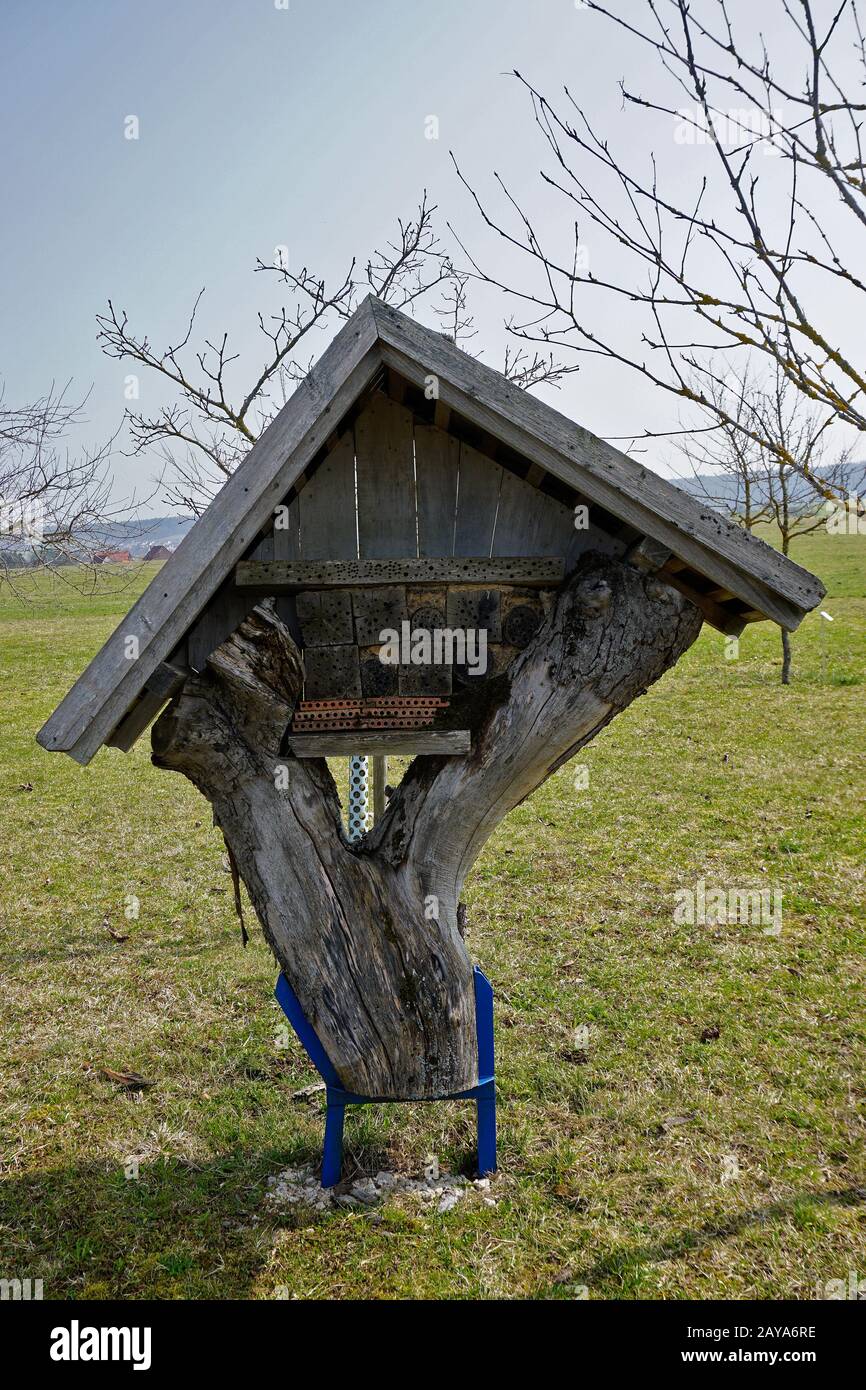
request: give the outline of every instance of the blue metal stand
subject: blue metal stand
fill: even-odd
[[[281,974],[276,985],[275,996],[308,1055],[325,1082],[327,1107],[322,1170],[322,1186],[326,1188],[336,1185],[341,1177],[345,1106],[394,1102],[394,1097],[369,1097],[347,1092],[316,1034],[304,1015],[299,1002],[285,976]],[[429,1099],[475,1099],[477,1111],[477,1162],[479,1177],[496,1171],[496,1114],[493,1027],[493,990],[482,971],[476,966],[474,972],[479,1083],[471,1089]]]

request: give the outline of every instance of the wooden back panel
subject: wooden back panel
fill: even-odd
[[[562,556],[570,568],[587,547],[607,551],[618,547],[608,533],[595,526],[578,533],[572,509],[442,428],[416,420],[409,409],[380,392],[376,393],[289,503],[290,523],[259,542],[248,558],[255,560],[286,559],[303,561],[432,557]]]
[[[376,394],[355,422],[355,446],[357,478],[358,541],[360,558],[404,558],[417,555],[417,544],[412,413],[408,409],[381,394]]]

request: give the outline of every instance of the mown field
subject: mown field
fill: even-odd
[[[80,597],[63,582],[26,607],[0,591],[0,790],[5,849],[0,866],[2,1097],[0,1101],[0,1277],[43,1278],[45,1298],[820,1298],[827,1280],[866,1275],[866,1020],[864,1016],[866,735],[866,538],[821,535],[803,541],[794,556],[823,576],[832,623],[812,614],[794,637],[794,685],[779,686],[779,633],[767,623],[746,630],[737,660],[725,659],[725,639],[708,628],[684,660],[578,758],[589,767],[589,788],[579,791],[567,766],[501,825],[468,882],[469,946],[496,988],[501,1172],[493,1185],[494,1207],[469,1197],[443,1215],[402,1198],[373,1210],[276,1210],[265,1196],[268,1176],[319,1159],[323,1114],[291,1094],[316,1078],[294,1039],[287,1048],[273,994],[276,966],[257,932],[242,951],[222,849],[206,804],[181,777],[151,768],[146,738],[129,757],[104,749],[88,770],[38,749],[33,735],[132,600],[131,589]],[[471,1170],[472,1107],[446,1103],[366,1108],[347,1121],[347,1171],[419,1173],[430,1151],[455,1172]],[[688,925],[674,922],[675,893],[703,879],[711,886],[781,890],[784,922],[778,936],[752,924]],[[106,1079],[99,1069],[136,1070],[153,1084],[133,1095]]]

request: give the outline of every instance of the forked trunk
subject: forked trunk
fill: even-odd
[[[184,772],[211,802],[272,949],[346,1087],[358,1093],[386,1098],[430,1097],[472,1087],[477,1077],[472,965],[457,923],[463,880],[497,823],[679,658],[699,634],[702,615],[681,593],[621,561],[590,555],[559,593],[553,610],[532,641],[474,703],[471,752],[465,756],[416,758],[374,829],[354,845],[345,838],[337,792],[325,760],[300,760],[280,748],[303,682],[302,658],[285,626],[270,608],[259,608],[209,659],[207,671],[190,679],[153,729],[154,764]]]

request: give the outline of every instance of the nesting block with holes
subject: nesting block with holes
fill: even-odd
[[[327,646],[339,644],[352,644],[354,640],[353,618],[351,596],[347,590],[300,590],[296,598],[296,612],[302,631],[305,646]]]
[[[379,645],[382,641],[382,633],[387,630],[400,631],[401,625],[408,617],[405,586],[394,586],[350,590],[355,629],[355,641],[363,646]]]
[[[362,692],[358,648],[353,644],[334,644],[305,647],[303,651],[305,674],[304,690],[306,699],[324,699],[342,697],[360,697]]]
[[[377,584],[366,587],[298,589],[296,603],[307,675],[305,690],[306,699],[337,699],[344,696],[383,697],[392,695],[450,697],[453,693],[500,674],[532,638],[544,619],[553,591],[499,583],[494,585],[419,583],[412,572],[412,582]],[[412,650],[413,638],[423,632],[442,635],[442,651],[428,661],[402,660],[396,663],[383,660],[382,637],[392,633]],[[451,649],[449,634],[474,633],[478,639],[483,631],[486,642],[486,670],[469,670],[456,647]],[[389,564],[389,580],[399,575],[399,561]]]
[[[425,694],[441,696],[450,696],[452,692],[452,668],[448,665],[406,665],[399,667],[399,690],[401,695],[412,696],[420,696]]]

